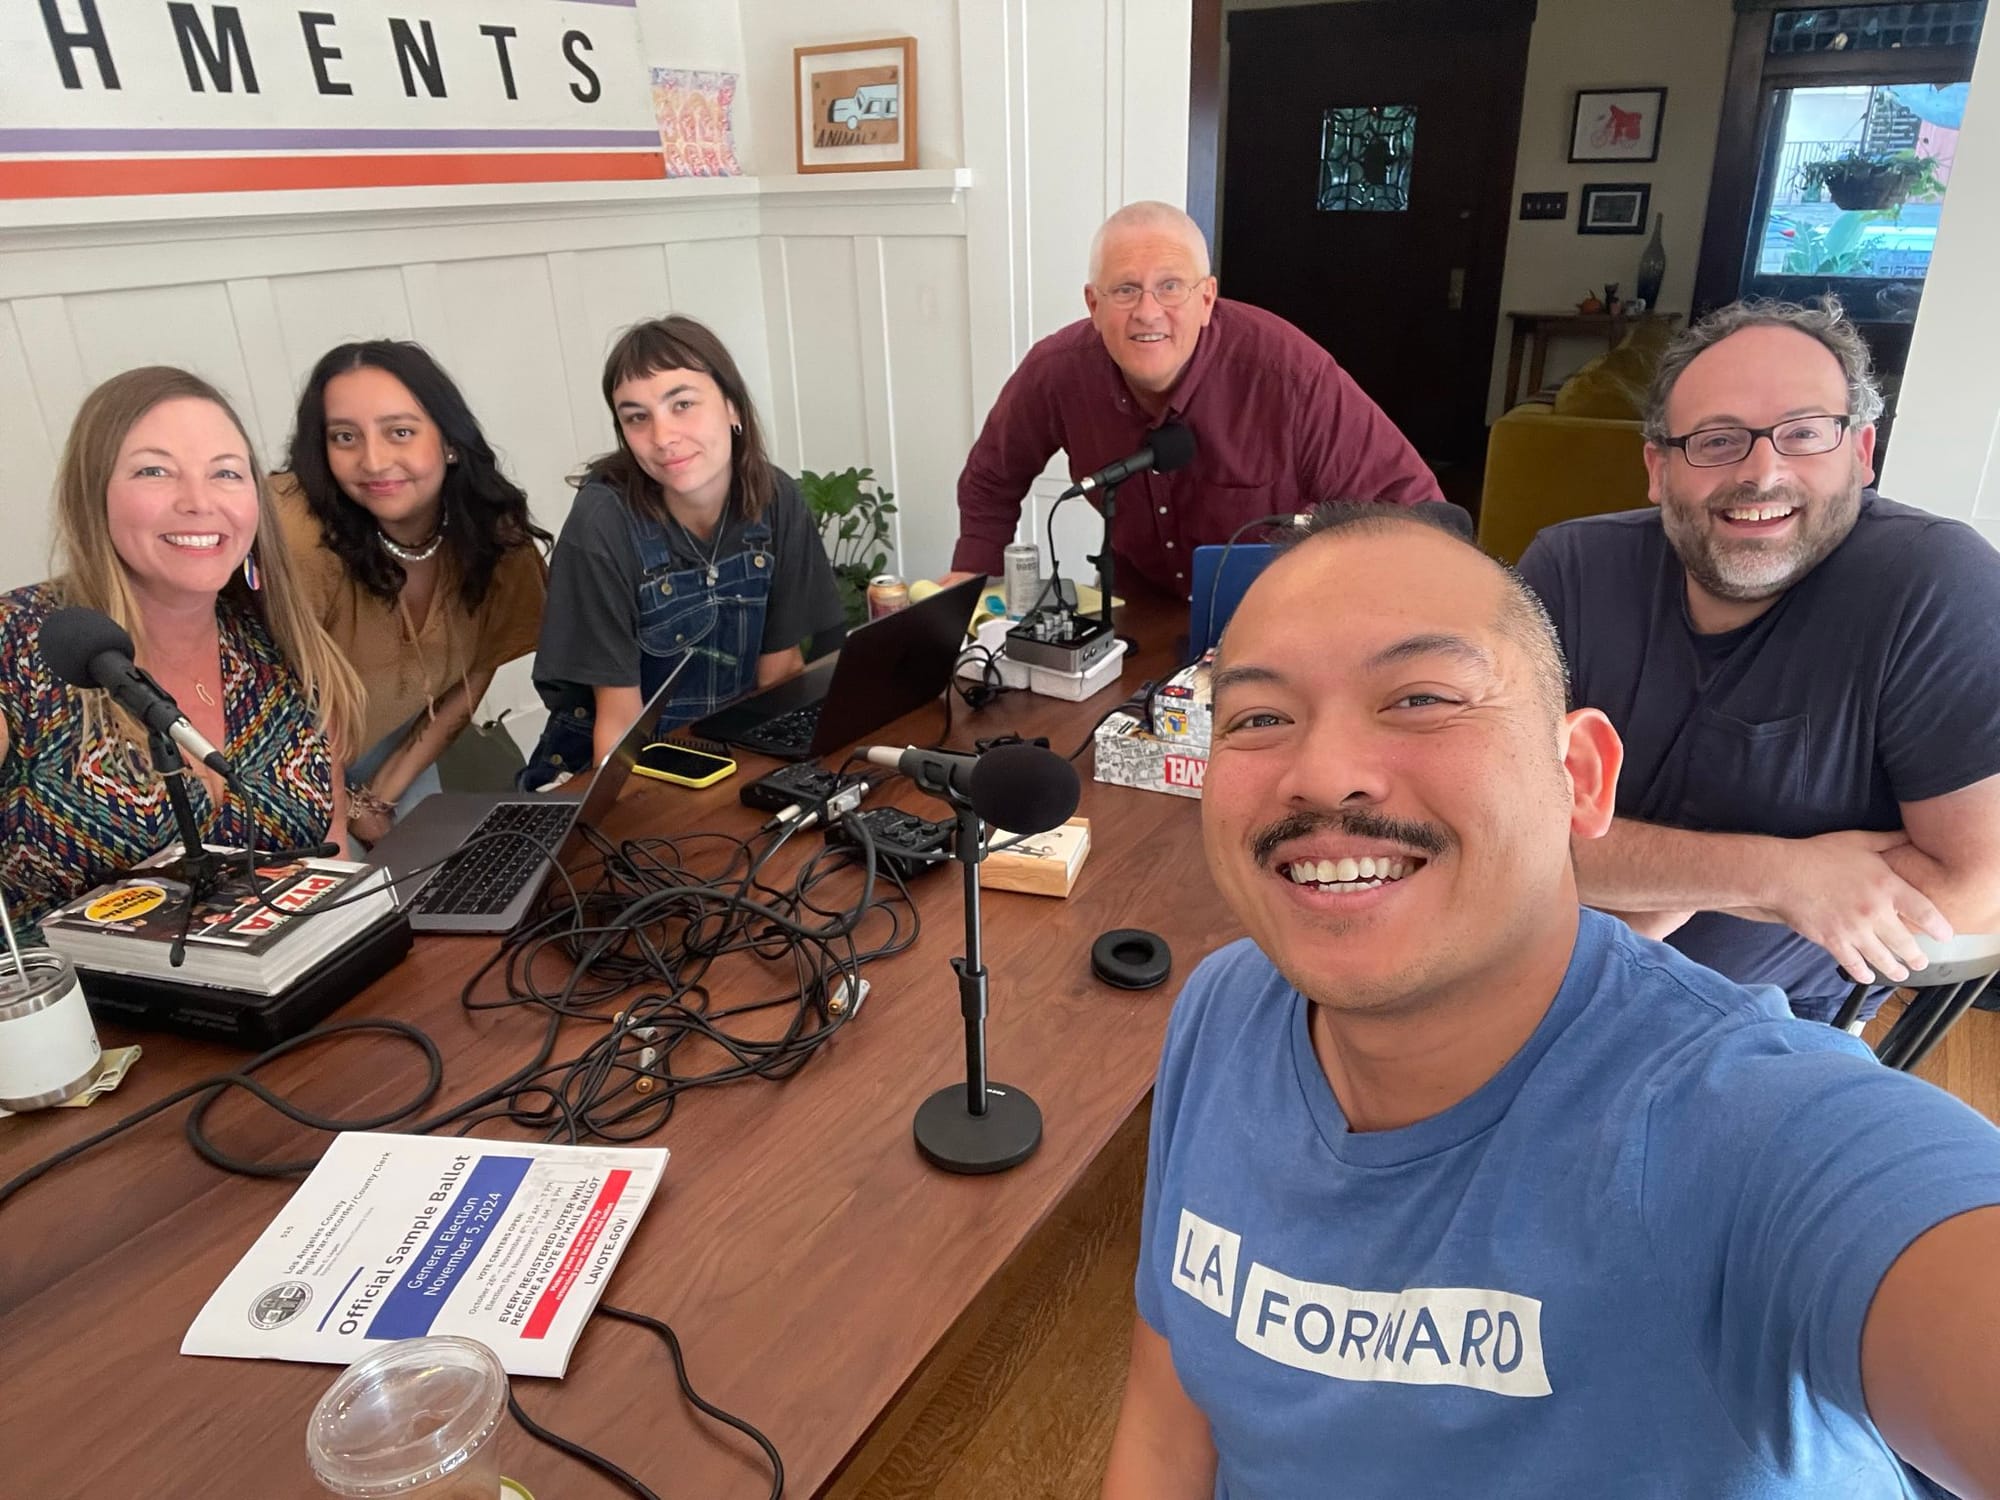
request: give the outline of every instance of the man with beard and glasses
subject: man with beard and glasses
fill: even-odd
[[[1176,1002],[1155,1087],[1130,1370],[1103,1491],[1106,1500],[1214,1500],[1492,1496],[1868,1500],[1928,1493],[1907,1462],[1966,1496],[2000,1497],[2000,1428],[1989,1412],[2000,1357],[2000,1132],[1934,1086],[1878,1065],[1854,1037],[1794,1021],[1776,991],[1743,987],[1579,904],[1574,859],[1611,827],[1622,746],[1600,710],[1564,712],[1562,660],[1548,620],[1518,578],[1418,512],[1371,506],[1339,514],[1260,575],[1227,626],[1213,674],[1214,742],[1201,809],[1207,865],[1250,937],[1204,960]]]
[[[1653,510],[1584,518],[1545,530],[1520,566],[1552,615],[1574,671],[1574,703],[1604,711],[1625,741],[1627,765],[1609,835],[1578,851],[1582,898],[1739,982],[1778,985],[1801,1017],[1830,1020],[1855,983],[1900,982],[1927,963],[1919,940],[2000,927],[2000,556],[1973,528],[1879,496],[1870,486],[1880,400],[1862,338],[1831,299],[1820,307],[1744,302],[1715,311],[1669,346],[1644,417]],[[1878,986],[1861,1013],[1865,1019],[1888,989]]]

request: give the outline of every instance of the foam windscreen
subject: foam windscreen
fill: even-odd
[[[1184,467],[1192,461],[1196,452],[1196,442],[1191,429],[1178,423],[1171,423],[1158,428],[1151,436],[1151,450],[1153,454],[1153,468],[1158,472],[1170,472]]]
[[[91,669],[93,661],[106,651],[120,654],[129,662],[135,654],[131,635],[105,614],[84,606],[67,606],[51,613],[42,624],[38,639],[39,650],[51,671],[64,682],[84,688],[101,685]]]
[[[1057,827],[1074,814],[1081,796],[1081,785],[1074,767],[1052,751],[1030,743],[997,745],[980,756],[970,772],[968,792],[973,809],[989,824],[1016,834],[1033,835]]]

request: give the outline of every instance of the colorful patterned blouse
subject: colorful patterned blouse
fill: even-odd
[[[179,840],[165,786],[142,750],[135,757],[116,736],[81,749],[81,694],[53,677],[37,649],[42,621],[62,602],[46,582],[0,596],[0,712],[4,712],[9,742],[0,770],[0,880],[17,927],[27,932],[46,912]],[[251,807],[229,792],[218,809],[200,777],[188,777],[188,792],[206,844],[272,849],[324,840],[332,818],[330,748],[298,681],[258,617],[231,604],[218,602],[226,740],[222,749],[251,793]]]

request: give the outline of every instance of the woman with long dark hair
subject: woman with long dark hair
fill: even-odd
[[[805,641],[841,623],[843,612],[831,563],[794,479],[774,466],[766,454],[758,417],[736,363],[712,330],[678,314],[634,325],[612,347],[601,382],[618,446],[587,466],[552,558],[549,598],[535,665],[535,682],[550,710],[549,725],[521,781],[531,787],[600,762],[684,654],[692,657],[677,677],[659,723],[662,729],[690,722],[750,688],[763,688],[803,670]]]
[[[283,531],[317,615],[367,685],[364,749],[349,772],[349,830],[366,843],[381,838],[400,809],[438,788],[435,761],[466,726],[499,665],[533,650],[543,611],[547,572],[539,549],[551,536],[532,522],[525,493],[501,472],[495,454],[457,386],[426,350],[410,341],[374,340],[337,346],[317,363],[300,398],[287,473],[272,477]]]

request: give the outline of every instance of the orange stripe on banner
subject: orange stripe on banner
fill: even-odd
[[[646,152],[559,152],[402,155],[338,155],[287,157],[199,157],[0,161],[0,199],[521,182],[648,179],[664,177],[663,156]]]

